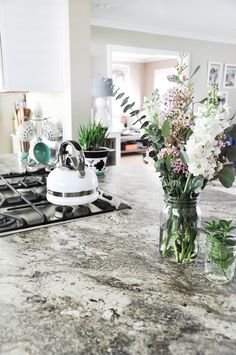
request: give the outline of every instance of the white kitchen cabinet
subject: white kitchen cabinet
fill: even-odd
[[[0,0],[0,34],[1,38],[0,49],[0,91],[63,91],[64,87],[64,73],[65,21],[64,23],[66,0]]]

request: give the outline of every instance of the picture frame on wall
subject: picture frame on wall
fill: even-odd
[[[236,88],[236,64],[225,64],[224,73],[224,79],[223,86],[225,89]]]
[[[209,87],[214,84],[216,84],[219,86],[220,86],[222,73],[223,64],[219,62],[215,62],[209,61],[211,62],[208,62],[207,82],[207,86]]]

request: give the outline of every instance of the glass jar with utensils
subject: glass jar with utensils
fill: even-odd
[[[57,125],[52,122],[47,118],[35,117],[32,121],[35,131],[35,137],[30,143],[30,148],[29,153],[28,164],[32,166],[32,165],[36,164],[49,165],[53,166],[55,164],[56,160],[57,151],[60,143],[62,139],[62,135]]]

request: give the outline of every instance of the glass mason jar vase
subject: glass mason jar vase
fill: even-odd
[[[192,262],[198,254],[198,239],[201,223],[201,215],[198,198],[182,200],[169,196],[165,196],[165,203],[160,216],[160,231],[159,250],[162,257],[165,257],[172,261],[183,264]]]
[[[227,283],[231,281],[234,275],[235,268],[236,262],[236,245],[230,245],[216,241],[212,241],[206,238],[205,253],[205,275],[208,280],[218,284],[222,284]]]

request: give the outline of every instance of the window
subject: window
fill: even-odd
[[[166,68],[162,69],[158,69],[154,71],[154,89],[158,88],[160,93],[160,96],[162,96],[167,90],[176,85],[175,83],[169,81],[167,78],[168,75],[172,75],[176,73],[176,72],[175,68]]]
[[[113,64],[112,67],[112,76],[113,84],[115,85],[115,89],[120,88],[119,92],[129,93],[130,81],[130,69],[129,65],[121,64]],[[121,103],[118,99],[118,101],[114,98],[112,101],[112,116],[121,123],[125,124],[127,120],[127,118],[123,113],[123,107],[122,109],[120,105]]]

